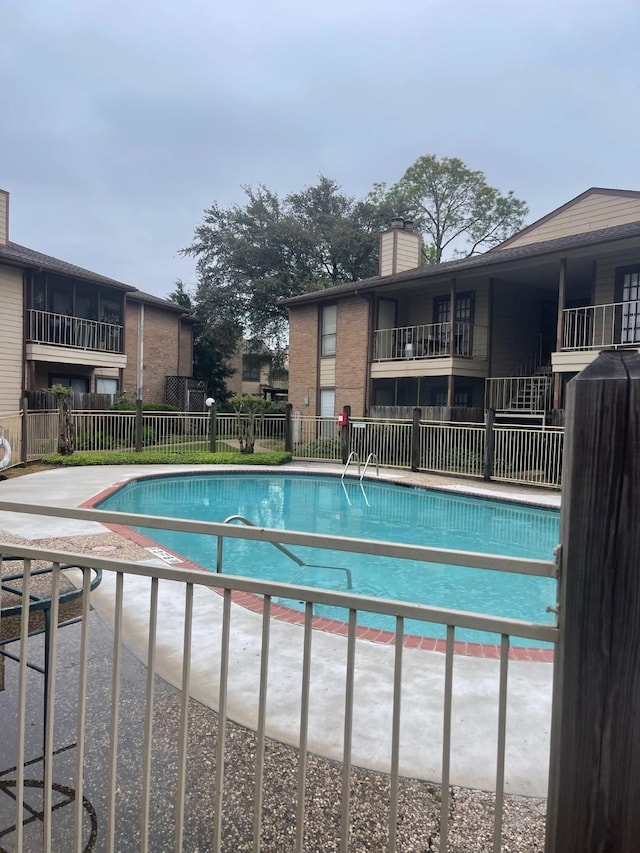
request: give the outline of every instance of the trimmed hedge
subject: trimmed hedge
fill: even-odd
[[[197,464],[242,465],[281,465],[291,461],[292,454],[280,451],[243,454],[238,451],[213,453],[202,451],[179,452],[146,450],[141,452],[130,451],[78,452],[68,456],[57,454],[50,454],[43,457],[42,463],[60,466],[75,466],[128,464]]]

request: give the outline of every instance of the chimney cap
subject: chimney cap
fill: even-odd
[[[397,229],[411,231],[413,230],[413,221],[405,218],[401,216],[396,216],[391,219],[390,226],[391,229]]]

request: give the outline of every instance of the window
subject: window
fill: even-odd
[[[337,305],[327,305],[322,308],[321,325],[321,356],[335,356],[336,352],[337,307]]]
[[[619,325],[620,329],[620,343],[624,344],[640,342],[640,266],[621,268],[617,269],[617,302],[623,302]]]
[[[251,381],[256,382],[260,380],[260,373],[261,367],[260,362],[253,358],[245,357],[243,358],[242,373],[242,377],[243,381]]]
[[[63,375],[50,375],[49,380],[50,387],[57,385],[62,385],[71,388],[74,394],[89,393],[89,381],[88,377],[82,377]]]
[[[319,428],[319,438],[333,439],[335,435],[335,389],[321,389],[319,394],[320,412],[320,416],[323,420],[320,421]]]
[[[103,394],[108,394],[115,395],[118,391],[118,381],[116,378],[104,377],[96,377],[96,393]]]
[[[455,355],[472,356],[472,336],[474,316],[474,292],[456,294],[454,325],[455,329]],[[448,350],[450,333],[449,324],[451,320],[450,297],[437,297],[434,301],[434,310],[433,317],[434,323],[443,324],[440,331],[441,343]]]

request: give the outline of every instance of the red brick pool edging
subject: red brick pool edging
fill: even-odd
[[[104,527],[146,549],[160,547],[175,558],[184,568],[206,572],[206,568],[159,544],[154,540],[125,525],[108,524]],[[453,654],[491,659],[500,659],[500,645],[455,641]],[[554,649],[535,647],[509,647],[509,660],[552,663],[554,659]],[[405,635],[402,647],[442,653],[446,653],[446,640],[412,635]],[[395,634],[391,631],[363,626],[356,626],[355,634],[357,639],[388,645],[395,644]],[[278,603],[271,603],[271,617],[291,624],[304,625],[306,614]],[[341,636],[348,636],[348,626],[346,622],[318,616],[312,616],[312,628]],[[252,612],[263,614],[263,599],[257,594],[240,591],[232,591],[232,602]],[[125,480],[107,488],[81,504],[81,508],[92,508],[131,481]],[[223,594],[220,590],[215,589],[216,594]]]

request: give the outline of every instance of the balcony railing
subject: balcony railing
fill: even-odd
[[[598,349],[609,347],[640,347],[640,301],[628,301],[622,302],[567,309],[563,310],[563,338],[562,349],[566,351]]]
[[[28,312],[28,342],[79,348],[87,350],[103,351],[118,353],[123,352],[123,346],[122,325],[86,319],[73,316],[32,309]]]
[[[486,380],[485,408],[501,412],[505,412],[525,414],[542,414],[551,410],[553,399],[553,382],[550,374],[542,373],[536,375],[528,376],[495,377]]]
[[[378,362],[391,360],[426,359],[450,356],[472,358],[486,358],[487,346],[487,327],[467,322],[457,322],[453,324],[453,341],[450,322],[444,322],[377,330],[374,334],[374,351],[373,360]]]

